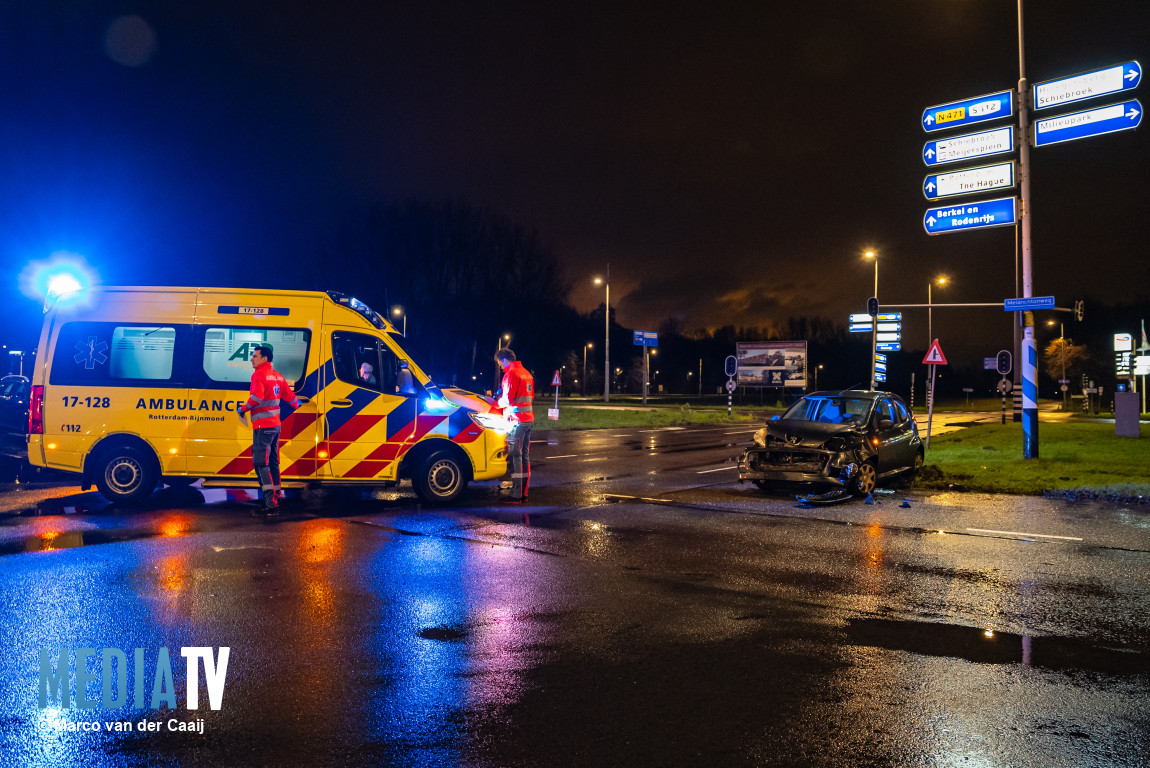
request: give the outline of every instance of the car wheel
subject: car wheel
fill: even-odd
[[[463,468],[457,458],[447,451],[439,451],[431,455],[423,462],[412,476],[413,486],[418,496],[427,504],[446,504],[459,497],[468,483]]]
[[[849,482],[849,489],[851,493],[860,496],[865,496],[873,491],[875,487],[877,474],[875,465],[872,460],[861,463]]]
[[[98,466],[98,473],[95,479],[98,490],[111,503],[130,504],[137,502],[148,496],[155,488],[158,478],[158,472],[153,461],[138,449],[128,446],[110,449],[103,454]]]
[[[924,456],[922,450],[916,453],[913,465],[909,474],[909,478],[912,479],[918,476],[923,468],[924,464]]]

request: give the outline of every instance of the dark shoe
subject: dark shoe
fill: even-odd
[[[254,517],[262,519],[269,519],[278,517],[280,513],[278,509],[274,507],[263,507],[265,508],[253,510],[251,514]]]

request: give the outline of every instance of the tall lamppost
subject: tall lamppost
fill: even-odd
[[[928,283],[928,349],[933,342],[932,323],[932,286],[935,281],[941,287],[945,285],[949,279],[944,276],[940,276],[934,281]]]
[[[1062,410],[1067,412],[1068,408],[1067,402],[1068,386],[1065,381],[1066,379],[1066,343],[1064,337],[1064,328],[1063,323],[1059,321],[1060,334],[1059,338],[1060,344],[1061,372],[1060,389],[1063,401]],[[1047,326],[1053,326],[1056,322],[1052,319],[1047,321]]]
[[[610,322],[609,299],[609,264],[608,262],[606,278],[595,277],[593,282],[597,285],[602,284],[605,286],[605,362],[604,369],[605,373],[604,388],[604,402],[609,402],[610,386],[610,373],[609,344]]]
[[[872,318],[872,343],[871,366],[871,376],[870,387],[871,391],[875,391],[877,343],[877,329],[878,319],[877,316]],[[865,258],[873,259],[874,263],[874,291],[873,296],[877,301],[878,295],[878,255],[873,251],[869,250],[864,253]]]
[[[583,382],[581,388],[581,394],[585,395],[587,372],[587,350],[593,347],[593,343],[589,342],[584,345],[583,352]]]
[[[818,371],[823,368],[823,364],[818,364],[814,369],[814,391],[818,391]]]
[[[932,328],[932,287],[934,280],[928,283],[928,340],[927,349],[929,350],[934,340]],[[930,398],[931,394],[930,390],[931,384],[931,379],[924,376],[924,385],[926,392],[926,402],[931,402]],[[939,276],[936,280],[940,287],[945,285],[948,279],[944,276]]]
[[[398,305],[392,308],[392,315],[397,318],[402,316],[403,320],[402,325],[402,334],[405,339],[406,335],[406,313],[403,307]]]

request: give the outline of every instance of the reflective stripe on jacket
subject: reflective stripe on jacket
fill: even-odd
[[[503,396],[506,400],[505,404],[501,401],[503,408],[503,414],[510,422],[533,422],[534,418],[532,403],[534,392],[534,381],[532,376],[519,361],[512,361],[504,371],[501,388]]]
[[[281,426],[280,411],[280,402],[287,402],[293,410],[298,409],[301,404],[284,377],[273,367],[271,362],[264,362],[258,366],[252,374],[249,399],[241,407],[241,411],[251,413],[252,428],[265,428]]]

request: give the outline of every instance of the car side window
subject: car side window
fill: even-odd
[[[910,415],[905,405],[899,400],[892,401],[898,418],[894,419],[896,423],[901,424],[905,423],[910,419]]]
[[[894,424],[898,424],[899,420],[893,408],[892,402],[888,399],[883,399],[878,404],[878,410],[879,418],[889,419]]]

